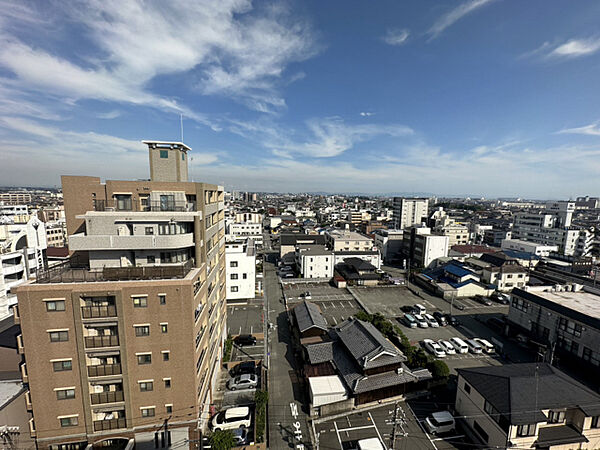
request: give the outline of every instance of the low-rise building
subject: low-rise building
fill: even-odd
[[[300,275],[304,278],[330,278],[333,276],[334,268],[334,257],[333,252],[329,250],[323,245],[299,245],[296,254],[296,262]]]
[[[290,258],[294,259],[297,246],[302,245],[325,245],[327,239],[322,235],[311,235],[299,233],[291,233],[287,234],[281,234],[279,239],[280,245],[280,259]]]
[[[471,435],[487,448],[588,449],[600,448],[600,396],[548,363],[525,363],[458,369],[457,391],[455,405],[457,413],[468,427]]]
[[[403,234],[403,230],[376,229],[373,233],[375,245],[379,251],[384,262],[392,261],[400,258],[399,254],[402,248]]]
[[[536,243],[534,242],[516,239],[503,239],[501,243],[501,250],[510,250],[529,253],[535,255],[544,257],[548,257],[552,253],[558,252],[558,245],[548,245]]]
[[[374,246],[373,240],[369,237],[356,232],[344,230],[331,230],[325,233],[325,235],[329,246],[335,251],[365,251],[372,250]]]
[[[252,240],[238,240],[225,243],[226,274],[226,300],[251,299],[255,298],[256,284],[256,258],[254,245]]]
[[[406,230],[403,236],[403,255],[409,260],[409,264],[414,267],[429,267],[436,259],[448,256],[449,246],[449,238],[446,236],[433,235],[428,227],[413,226]]]

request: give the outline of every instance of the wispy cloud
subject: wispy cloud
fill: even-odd
[[[595,37],[591,38],[571,39],[564,42],[558,43],[545,42],[536,49],[524,53],[518,58],[523,59],[538,59],[548,61],[554,61],[570,59],[588,56],[600,51],[600,37]]]
[[[464,2],[457,7],[443,15],[438,19],[428,31],[429,37],[428,41],[435,39],[448,28],[465,16],[470,13],[490,3],[495,0],[469,0]]]
[[[376,114],[373,112],[366,112],[364,111],[359,113],[361,117],[368,117],[373,116]]]
[[[389,29],[386,33],[382,38],[384,42],[390,45],[396,46],[403,45],[408,39],[410,34],[409,30],[405,29]]]
[[[111,120],[119,117],[122,115],[121,111],[117,110],[114,110],[103,113],[100,113],[96,116],[101,119]]]
[[[32,41],[31,35],[15,33],[19,22],[28,30],[36,17],[44,14],[33,6],[28,8],[20,4],[4,4],[5,12],[11,19],[11,32],[6,32],[7,25],[0,21],[0,66],[13,75],[19,89],[52,95],[70,101],[89,99],[147,105],[163,110],[179,112],[209,126],[213,125],[206,116],[180,104],[176,99],[158,95],[152,91],[150,81],[159,76],[190,74],[201,94],[226,96],[259,111],[268,111],[286,106],[278,87],[286,81],[286,69],[289,64],[309,58],[319,51],[311,26],[292,14],[286,6],[265,6],[256,12],[250,0],[195,1],[175,0],[165,3],[151,3],[140,0],[124,2],[117,0],[93,0],[84,3],[56,4],[59,13],[51,17],[58,22],[57,27],[76,20],[83,38],[93,43],[77,60],[67,58],[58,48]]]
[[[557,132],[557,134],[576,134],[596,136],[600,136],[600,122],[596,122],[585,126],[574,128],[563,129]]]

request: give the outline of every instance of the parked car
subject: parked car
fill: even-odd
[[[468,353],[469,349],[469,348],[465,341],[464,341],[460,338],[456,337],[452,337],[451,339],[450,337],[450,342],[454,347],[457,353]]]
[[[428,323],[423,317],[423,316],[417,314],[413,316],[416,321],[417,321],[418,327],[423,328],[428,328]]]
[[[283,266],[279,269],[280,271],[281,272],[293,272],[293,268],[290,266]]]
[[[447,323],[453,326],[456,326],[460,324],[460,323],[456,317],[449,314],[444,315],[444,316],[446,319]]]
[[[415,304],[413,307],[413,308],[417,315],[422,315],[426,314],[426,309],[423,305],[419,304]]]
[[[290,272],[286,272],[282,274],[281,273],[281,278],[294,278],[294,274]]]
[[[449,341],[445,340],[438,340],[438,343],[445,353],[449,355],[452,354],[456,354],[456,351],[454,347]]]
[[[479,354],[483,353],[483,348],[476,340],[472,339],[469,339],[466,341],[470,352],[474,354]]]
[[[423,342],[424,347],[437,358],[442,358],[446,356],[446,354],[440,345],[436,342],[430,339],[424,339]]]
[[[365,439],[362,439],[357,442],[357,450],[385,450],[386,448],[382,443],[379,438],[369,438]]]
[[[433,413],[425,419],[425,426],[430,434],[440,434],[450,432],[455,429],[455,420],[450,412],[446,411],[442,411],[438,412]]]
[[[435,328],[439,327],[439,324],[434,317],[430,314],[424,314],[423,316],[424,318],[427,322],[430,327]]]
[[[245,428],[239,428],[232,430],[235,442],[237,446],[240,446],[248,444],[248,430]]]
[[[481,295],[474,296],[476,297],[474,298],[480,303],[487,306],[491,306],[492,305],[492,301],[487,297],[485,297]]]
[[[256,363],[253,361],[247,361],[239,364],[233,367],[230,371],[230,375],[233,377],[246,374],[256,374]]]
[[[405,313],[412,314],[414,313],[414,307],[409,305],[404,305],[400,307],[401,311]]]
[[[491,297],[491,298],[499,303],[506,305],[510,304],[510,297],[508,294],[499,292],[494,292]]]
[[[416,320],[413,316],[409,314],[405,314],[403,320],[406,326],[407,326],[410,328],[415,328],[419,325],[418,324]]]
[[[482,347],[484,352],[490,354],[495,353],[495,347],[490,342],[485,339],[481,338],[475,338],[474,340]]]
[[[446,317],[443,313],[437,311],[433,313],[433,317],[436,319],[440,326],[446,326],[448,323]]]
[[[258,384],[258,377],[254,374],[244,374],[231,379],[227,383],[227,388],[233,391],[240,389],[247,389],[256,388]]]
[[[252,335],[240,335],[234,338],[234,343],[239,346],[249,346],[256,345],[257,339]]]
[[[251,424],[251,413],[249,407],[235,407],[227,409],[216,414],[211,420],[210,424],[213,430],[233,430],[242,427],[249,428]]]

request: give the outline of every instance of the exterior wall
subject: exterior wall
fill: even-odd
[[[379,270],[381,266],[381,258],[378,252],[371,252],[363,254],[359,254],[343,252],[334,252],[334,265],[344,262],[346,259],[356,257],[354,258],[359,258],[368,262],[374,266]]]
[[[158,148],[150,148],[149,154],[150,162],[150,177],[152,181],[167,182],[188,182],[188,158],[186,152],[179,149],[156,147]],[[168,158],[160,158],[161,151],[167,151]]]
[[[235,216],[235,222],[238,223],[251,223],[262,224],[262,214],[256,213],[236,213]]]
[[[226,244],[226,296],[227,300],[242,299],[250,299],[255,298],[256,258],[253,251],[251,255],[246,251],[246,245],[242,243],[232,244]],[[233,292],[232,288],[237,288],[237,292]],[[237,264],[237,267],[232,267],[232,263]]]
[[[534,254],[538,256],[549,256],[551,252],[558,252],[558,246],[548,246],[531,242],[521,240],[511,239],[502,239],[501,246],[502,250],[512,250],[530,253]]]
[[[484,268],[482,275],[482,280],[487,283],[496,285],[499,291],[510,292],[514,287],[521,288],[527,285],[529,277],[526,271],[520,272],[519,273],[498,271],[491,268]]]
[[[374,243],[372,239],[354,232],[349,233],[345,232],[334,232],[326,234],[327,238],[333,251],[365,251],[372,250]]]
[[[393,205],[394,211],[393,215],[395,228],[402,229],[415,225],[420,225],[423,220],[428,216],[428,199],[416,199],[395,197],[393,200]]]
[[[312,254],[306,255],[300,253],[298,257],[300,272],[303,278],[329,278],[333,277],[334,267],[334,262],[333,253],[322,255],[316,255]]]
[[[228,233],[237,236],[258,235],[262,234],[262,223],[231,223],[229,226]]]
[[[449,240],[447,236],[423,235],[416,234],[415,239],[413,262],[422,267],[427,267],[434,261],[439,258],[448,256]]]
[[[18,444],[14,447],[8,444],[6,446],[0,443],[0,449],[5,450],[10,450],[14,448],[17,448],[21,450],[36,450],[35,440],[29,436],[29,424],[30,416],[26,409],[25,390],[24,388],[21,393],[6,403],[4,405],[0,410],[0,424],[11,427],[15,426],[19,426]]]

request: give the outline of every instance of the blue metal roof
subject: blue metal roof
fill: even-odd
[[[468,275],[473,275],[473,272],[470,271],[464,268],[454,264],[448,264],[444,269],[446,272],[461,278]]]

